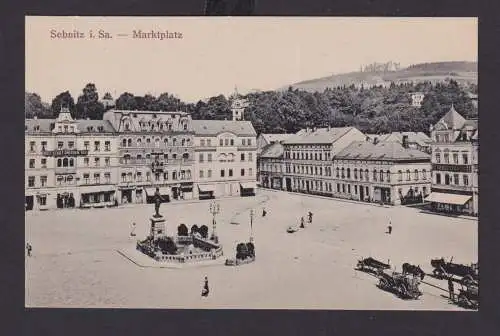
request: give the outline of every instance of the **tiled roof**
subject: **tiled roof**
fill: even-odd
[[[76,127],[81,133],[100,133],[104,132],[107,133],[111,133],[115,132],[115,130],[109,121],[103,120],[75,120]],[[27,127],[24,132],[33,132],[48,133],[52,132],[51,125],[56,124],[56,119],[25,119],[25,124]],[[103,126],[103,131],[99,132],[99,126]],[[35,126],[39,126],[38,131],[35,131]],[[87,127],[92,127],[92,130],[91,130]]]
[[[409,143],[416,143],[421,146],[425,146],[429,145],[432,141],[432,139],[422,132],[392,132],[392,133],[377,135],[370,135],[371,138],[378,138],[378,142],[397,142],[402,144],[403,138],[406,134]]]
[[[411,160],[430,160],[430,155],[427,154],[415,149],[405,148],[397,142],[381,142],[375,145],[370,142],[359,141],[355,141],[347,147],[334,156],[334,159],[347,159],[370,160],[390,161]]]
[[[463,117],[455,110],[453,104],[450,109],[438,122],[438,123],[445,122],[448,127],[448,128],[452,129],[457,130],[462,128],[465,122],[465,118]]]
[[[264,146],[260,155],[260,158],[280,158],[282,157],[284,153],[284,149],[282,144],[278,142]]]
[[[25,132],[33,132],[35,131],[35,127],[38,126],[39,128],[38,132],[46,133],[47,132],[51,132],[51,124],[55,123],[55,119],[25,119],[25,125],[27,129],[25,127]]]
[[[336,141],[347,133],[354,128],[352,127],[341,127],[339,128],[320,128],[313,131],[306,132],[299,134],[295,134],[291,136],[291,137],[284,141],[284,144],[330,144]]]
[[[192,120],[192,126],[194,131],[196,135],[215,136],[221,133],[226,132],[230,132],[235,134],[239,136],[256,136],[256,132],[251,122],[249,121],[208,120]]]
[[[277,142],[284,141],[291,137],[291,136],[295,134],[288,133],[276,134],[269,134],[271,133],[266,134],[262,133],[261,135],[266,141],[270,143],[273,142]]]

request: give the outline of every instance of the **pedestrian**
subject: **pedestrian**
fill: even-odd
[[[388,232],[386,233],[391,234],[392,232],[392,226],[390,221],[388,227]]]
[[[304,217],[301,217],[301,221],[300,228],[305,228],[304,223]]]
[[[27,256],[30,257],[31,257],[32,247],[29,243],[26,244]]]
[[[453,282],[451,278],[449,278],[448,281],[448,287],[449,293],[449,297],[452,302],[454,301],[454,286]]]
[[[201,296],[203,297],[207,297],[209,293],[208,277],[206,276],[205,276],[203,289],[202,290]]]
[[[262,217],[265,217],[267,213],[265,208],[263,208],[262,213]]]
[[[312,224],[312,220],[313,214],[310,210],[308,213],[308,220],[310,224]]]
[[[134,221],[132,224],[132,229],[130,235],[132,237],[136,236],[135,230],[136,228],[136,224]]]

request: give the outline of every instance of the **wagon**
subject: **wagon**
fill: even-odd
[[[454,276],[459,277],[460,283],[464,285],[469,285],[474,283],[478,283],[479,279],[479,263],[473,263],[470,265],[459,264],[450,262],[445,262],[444,257],[439,259],[431,259],[431,265],[434,269],[432,274],[437,278],[446,279],[450,279],[455,280]]]
[[[362,271],[369,271],[375,273],[379,271],[380,270],[390,269],[391,268],[389,264],[386,264],[371,257],[370,257],[359,260],[358,259],[357,268],[358,269]]]
[[[396,272],[389,272],[385,270],[378,271],[379,281],[378,287],[384,290],[390,291],[396,293],[400,297],[404,299],[417,299],[423,294],[419,289],[420,279],[416,276],[408,274],[403,274]]]

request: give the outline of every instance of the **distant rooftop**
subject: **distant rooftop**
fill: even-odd
[[[256,132],[251,122],[249,121],[218,120],[192,120],[192,126],[196,135],[215,136],[221,133],[228,132],[233,133],[239,136],[256,136]]]
[[[305,130],[304,132],[300,131],[284,141],[284,144],[330,144],[336,141],[347,133],[355,127],[340,127],[338,128],[321,128],[314,130],[309,131]]]
[[[278,142],[274,142],[276,143],[269,144],[263,147],[262,151],[260,155],[260,158],[279,158],[283,156],[284,152],[284,148],[282,144]]]
[[[430,155],[427,154],[415,149],[405,148],[397,142],[381,142],[375,145],[371,142],[359,141],[355,141],[347,147],[334,156],[334,159],[346,159],[369,160],[392,161],[401,161],[414,160],[419,161],[426,160],[430,160]]]

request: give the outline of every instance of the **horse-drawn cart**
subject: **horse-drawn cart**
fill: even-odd
[[[458,264],[450,262],[446,262],[443,258],[438,259],[431,259],[431,265],[434,269],[432,274],[437,278],[446,279],[450,279],[455,280],[454,275],[460,278],[459,280],[461,284],[465,286],[473,284],[478,283],[479,279],[479,263],[473,263],[469,265]]]
[[[391,268],[389,264],[386,264],[371,257],[370,257],[359,260],[358,259],[357,268],[358,269],[362,271],[368,271],[373,273],[377,273],[380,270],[390,269]]]
[[[420,280],[418,276],[416,276],[409,274],[403,274],[396,272],[391,272],[384,270],[380,270],[378,273],[379,281],[378,285],[380,289],[391,291],[396,293],[400,297],[404,299],[417,299],[423,294],[419,289]]]

